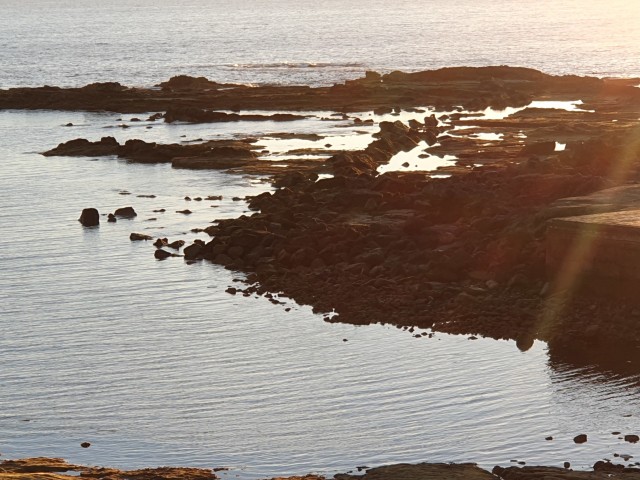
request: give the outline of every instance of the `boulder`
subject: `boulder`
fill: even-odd
[[[129,206],[128,207],[124,207],[116,209],[114,213],[116,217],[128,218],[132,218],[136,216],[137,216],[137,214],[133,208],[133,207]]]
[[[573,438],[574,443],[579,444],[586,443],[587,441],[587,435],[585,434],[580,434]]]
[[[190,260],[192,260],[198,258],[199,256],[203,251],[203,246],[197,243],[193,243],[193,244],[186,247],[183,251],[185,259]]]
[[[83,226],[87,227],[96,226],[100,224],[99,217],[99,213],[97,209],[93,208],[86,208],[82,210],[82,212],[79,221]]]
[[[185,242],[184,240],[177,240],[167,244],[167,247],[177,250],[184,246]]]
[[[169,257],[175,256],[176,255],[161,249],[157,249],[154,253],[154,257],[159,260],[161,260],[165,259]]]
[[[151,240],[154,238],[150,236],[145,234],[137,233],[131,233],[129,237],[131,241],[144,241]]]

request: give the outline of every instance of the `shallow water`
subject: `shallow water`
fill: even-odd
[[[487,468],[515,460],[556,465],[568,460],[578,469],[614,453],[639,455],[638,446],[625,443],[609,432],[639,432],[640,379],[635,370],[622,376],[550,360],[542,342],[522,354],[513,343],[436,334],[433,338],[415,338],[408,332],[380,325],[361,327],[329,323],[285,298],[285,305],[273,305],[263,298],[232,296],[224,291],[238,276],[209,262],[186,265],[180,257],[156,262],[151,244],[128,240],[131,231],[178,239],[206,238],[189,232],[217,218],[236,216],[246,210],[244,202],[232,200],[270,188],[259,180],[208,171],[173,170],[169,165],[136,165],[115,159],[43,157],[35,153],[77,136],[97,139],[107,131],[121,141],[133,137],[164,142],[248,134],[249,125],[136,125],[129,129],[104,128],[121,123],[118,115],[47,112],[0,112],[0,153],[6,164],[0,173],[3,207],[0,219],[0,315],[3,329],[0,338],[0,451],[5,458],[36,455],[61,456],[75,462],[130,467],[157,465],[232,466],[229,476],[254,477],[282,474],[347,471],[358,465],[427,461],[474,461]],[[103,213],[130,204],[140,213],[137,218],[86,230],[77,221],[81,208],[95,206]],[[184,197],[223,195],[222,201],[185,201]],[[278,126],[279,131],[308,129],[305,122]],[[575,446],[572,437],[587,432],[590,442]],[[195,212],[189,217],[175,212],[186,207]],[[93,444],[86,451],[78,445],[85,440]]]

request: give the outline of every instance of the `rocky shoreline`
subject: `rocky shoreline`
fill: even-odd
[[[202,229],[213,238],[186,246],[184,256],[187,261],[206,259],[246,273],[248,286],[229,290],[236,294],[280,294],[312,306],[328,320],[358,324],[387,323],[406,328],[428,328],[445,332],[515,339],[524,350],[537,338],[550,342],[551,351],[605,353],[612,348],[640,346],[640,334],[630,323],[637,315],[637,305],[615,298],[574,295],[575,289],[557,285],[546,266],[545,235],[549,219],[596,211],[588,202],[570,210],[557,203],[609,188],[631,185],[640,180],[637,124],[640,116],[640,91],[637,79],[602,79],[569,76],[557,77],[524,68],[490,67],[484,68],[455,68],[409,74],[395,72],[384,76],[371,72],[364,78],[327,88],[222,86],[202,78],[175,77],[155,90],[129,89],[115,84],[93,85],[78,89],[17,89],[0,92],[0,108],[59,108],[132,112],[166,108],[148,120],[221,121],[210,109],[337,110],[350,122],[363,122],[353,111],[399,112],[426,106],[454,111],[445,115],[425,115],[420,122],[381,121],[373,140],[364,150],[335,152],[329,159],[271,162],[259,160],[259,139],[251,138],[184,145],[162,145],[133,139],[121,145],[109,136],[95,143],[81,138],[61,144],[44,155],[115,155],[135,162],[171,162],[175,168],[213,168],[235,173],[270,175],[277,190],[247,200],[255,213]],[[422,144],[428,154],[455,155],[458,161],[436,173],[451,175],[447,178],[435,178],[433,172],[409,171],[377,172],[397,154],[415,149]],[[520,107],[520,111],[500,119],[480,119],[460,109],[474,109]],[[523,107],[534,101],[569,101],[581,100],[580,108],[570,110]],[[500,132],[501,140],[487,144],[482,135]]]
[[[573,471],[567,464],[566,468],[538,466],[528,466],[494,467],[491,472],[480,468],[474,464],[429,463],[388,465],[374,468],[358,467],[357,471],[362,473],[348,473],[336,474],[331,478],[338,480],[490,480],[545,480],[549,479],[584,480],[611,479],[634,480],[640,479],[640,469],[600,461],[593,465],[593,471]],[[0,462],[0,480],[68,480],[72,475],[84,478],[116,480],[213,480],[221,478],[216,473],[227,469],[221,468],[158,467],[135,470],[121,470],[113,468],[87,466],[70,464],[59,458],[36,457],[16,460],[7,460]],[[316,474],[308,474],[303,476],[277,477],[277,480],[326,480],[327,477]]]
[[[413,111],[420,119],[378,122],[371,142],[364,149],[337,151],[322,149],[307,160],[261,161],[260,137],[165,145],[136,139],[121,144],[113,138],[68,140],[43,155],[112,156],[136,163],[170,163],[175,168],[219,169],[231,174],[268,176],[275,189],[246,200],[253,214],[193,227],[209,237],[189,244],[132,234],[131,241],[156,240],[148,248],[159,258],[182,256],[187,263],[207,260],[246,274],[246,282],[228,287],[229,295],[263,295],[275,304],[282,295],[309,305],[328,322],[393,324],[419,337],[435,331],[515,340],[524,351],[538,338],[549,343],[549,355],[601,362],[623,352],[635,353],[640,346],[640,332],[634,327],[640,308],[631,296],[611,296],[600,282],[588,282],[578,273],[568,285],[548,263],[547,239],[549,220],[625,208],[623,197],[640,182],[640,80],[550,76],[524,67],[449,68],[419,73],[368,74],[363,78],[323,88],[226,85],[201,78],[175,77],[153,89],[128,88],[112,82],[71,89],[52,87],[0,90],[0,109],[46,109],[154,113],[146,121],[201,123],[256,121],[298,122],[317,111],[330,111],[351,125],[372,124],[361,113],[371,111],[379,115]],[[599,460],[591,472],[575,472],[568,468],[519,466],[495,467],[491,473],[470,464],[394,465],[368,469],[363,476],[371,480],[404,479],[561,479],[640,478],[639,470]],[[41,458],[1,462],[0,480],[42,478],[61,480],[69,475],[114,479],[216,479],[215,469],[164,468],[129,471],[67,464],[62,460]],[[396,154],[417,150],[423,155],[453,155],[457,160],[436,171],[380,171]],[[579,109],[533,108],[532,102],[575,102],[581,100]],[[478,118],[478,110],[520,108],[500,118]],[[334,476],[339,480],[355,480],[356,476],[349,473]],[[308,475],[302,479],[319,480],[324,477]],[[298,134],[283,131],[282,138]],[[500,137],[487,143],[489,134]]]
[[[49,87],[0,90],[0,109],[102,110],[129,113],[157,111],[148,121],[208,122],[279,119],[294,122],[306,116],[281,112],[333,111],[355,125],[366,122],[358,112],[371,111],[375,113],[425,112],[418,121],[381,121],[371,143],[363,150],[316,152],[317,158],[266,163],[260,159],[260,138],[164,145],[131,139],[121,146],[112,136],[96,141],[76,139],[61,144],[43,155],[97,156],[114,155],[135,162],[170,162],[174,168],[218,169],[234,174],[268,175],[276,190],[246,199],[253,214],[193,230],[205,232],[212,238],[185,246],[183,254],[187,262],[206,260],[246,273],[247,286],[229,288],[231,294],[285,296],[312,307],[328,321],[358,324],[389,323],[411,331],[415,328],[514,340],[525,351],[536,338],[549,342],[551,355],[584,354],[595,357],[624,349],[634,352],[640,344],[640,331],[632,327],[639,308],[631,299],[597,295],[602,285],[587,285],[578,275],[570,286],[561,283],[547,265],[546,234],[549,219],[602,211],[602,207],[584,199],[566,207],[567,198],[584,197],[604,189],[629,187],[640,181],[639,80],[547,75],[531,69],[507,67],[463,68],[410,73],[394,72],[383,76],[369,71],[365,77],[330,87],[248,86],[219,84],[203,78],[177,76],[153,89],[128,88],[111,82],[72,89]],[[437,171],[378,171],[398,153],[423,149],[423,155],[454,155],[457,161]],[[509,108],[519,110],[496,119],[478,117],[477,110]],[[574,102],[572,109],[531,107],[532,102]],[[240,110],[266,110],[269,114],[239,114]],[[422,110],[426,107],[448,112],[436,116]],[[487,142],[486,135],[498,135],[499,141]]]

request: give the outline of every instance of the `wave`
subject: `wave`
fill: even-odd
[[[360,68],[364,68],[367,66],[363,63],[355,62],[275,62],[273,63],[237,63],[220,65],[223,67],[233,69],[268,69],[272,70],[289,69],[304,69],[327,68],[343,68],[347,69]]]

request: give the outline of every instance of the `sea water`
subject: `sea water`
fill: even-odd
[[[639,433],[640,379],[637,364],[612,370],[568,363],[549,355],[543,342],[522,353],[510,342],[438,334],[417,339],[408,332],[382,325],[360,327],[325,323],[307,307],[286,299],[278,306],[261,297],[232,296],[224,291],[243,277],[206,261],[187,266],[180,257],[156,262],[150,242],[130,242],[131,231],[187,241],[208,236],[190,231],[218,219],[248,214],[243,198],[272,188],[261,179],[210,171],[175,170],[168,165],[132,164],[116,158],[43,157],[39,153],[71,138],[137,138],[165,143],[296,131],[326,134],[337,147],[360,148],[369,137],[317,118],[286,124],[248,122],[208,125],[174,125],[130,121],[130,115],[104,113],[0,111],[0,192],[0,452],[3,457],[61,456],[75,462],[132,468],[157,465],[230,466],[229,477],[260,477],[316,471],[330,474],[363,465],[428,461],[474,461],[485,467],[517,461],[588,468],[594,461],[618,454],[639,455],[638,448],[611,432]],[[0,33],[0,87],[49,84],[75,85],[112,80],[148,86],[183,72],[223,81],[325,84],[359,75],[365,70],[416,70],[450,65],[517,64],[559,73],[638,76],[637,5],[633,2],[607,2],[606,8],[586,2],[436,2],[314,2],[76,2],[2,1],[4,23]],[[129,204],[138,212],[137,218],[85,229],[76,221],[83,207],[96,207],[104,214]],[[269,150],[304,147],[305,141],[264,140]],[[574,435],[588,433],[587,444],[573,444]],[[221,195],[221,200],[185,200]]]
[[[550,73],[607,76],[640,76],[640,2],[625,0],[594,2],[583,0],[540,0],[532,3],[519,0],[478,1],[474,0],[369,0],[365,2],[333,0],[314,1],[308,0],[159,0],[152,2],[141,0],[1,0],[0,9],[3,21],[0,30],[0,87],[44,85],[75,86],[101,81],[118,81],[128,85],[154,85],[176,74],[203,75],[220,82],[329,84],[362,75],[366,70],[390,71],[397,70],[412,71],[460,65],[479,66],[503,64],[536,68]]]

